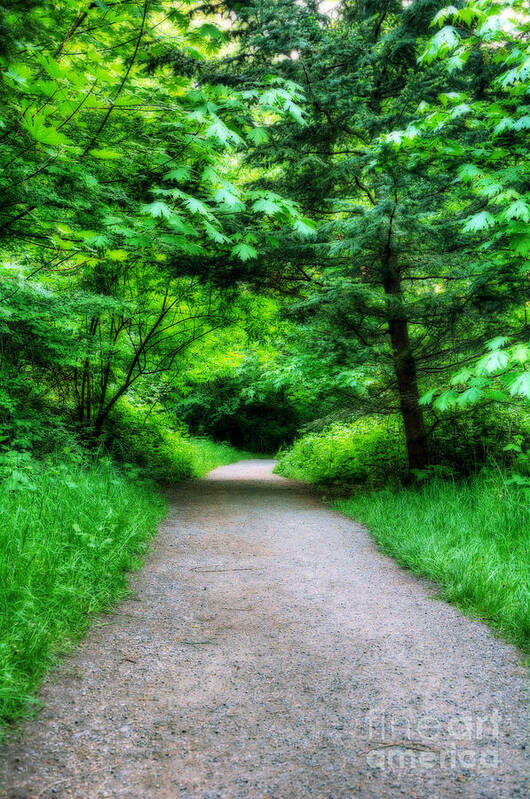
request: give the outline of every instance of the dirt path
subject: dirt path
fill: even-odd
[[[244,799],[336,799],[404,797],[411,799],[514,799],[525,794],[525,674],[515,649],[494,639],[486,628],[431,597],[432,589],[377,552],[368,535],[357,525],[326,509],[306,488],[271,475],[272,462],[246,461],[214,471],[208,480],[181,485],[172,492],[172,510],[144,570],[134,578],[135,598],[123,603],[114,614],[101,618],[78,652],[50,679],[43,692],[44,712],[26,725],[24,740],[5,749],[0,756],[1,796],[16,799],[71,797],[78,799]]]

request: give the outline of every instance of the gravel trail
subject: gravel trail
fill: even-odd
[[[363,528],[324,507],[311,489],[271,474],[273,461],[255,460],[216,469],[206,480],[184,483],[171,490],[171,510],[144,569],[132,578],[133,597],[99,620],[80,647],[51,677],[42,690],[44,711],[24,725],[24,737],[0,751],[1,799],[330,799],[459,799],[517,799],[525,794],[525,673],[518,650],[495,639],[486,627],[433,598],[433,588],[379,553]]]

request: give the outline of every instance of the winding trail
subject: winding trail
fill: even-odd
[[[378,552],[363,528],[325,508],[307,487],[272,475],[272,461],[244,461],[215,470],[207,479],[178,485],[171,493],[171,510],[144,569],[132,581],[135,596],[99,620],[79,649],[56,672],[43,688],[44,709],[38,719],[25,723],[23,740],[10,743],[0,754],[1,797],[11,799],[106,799],[337,799],[406,797],[410,799],[514,799],[525,794],[525,674],[517,650],[496,640],[486,627],[432,597],[433,589]]]

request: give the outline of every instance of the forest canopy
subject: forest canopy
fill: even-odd
[[[361,423],[404,445],[406,470],[420,472],[437,464],[465,470],[498,444],[520,446],[530,389],[527,306],[530,205],[528,149],[530,64],[527,9],[524,2],[467,2],[448,7],[435,0],[220,2],[37,2],[22,0],[0,8],[1,138],[0,422],[3,448],[45,452],[56,443],[58,431],[89,446],[127,436],[124,415],[171,427],[271,453],[305,431]]]

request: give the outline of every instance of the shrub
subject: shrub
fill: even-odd
[[[193,448],[194,476],[199,478],[204,476],[210,471],[220,466],[225,465],[247,458],[256,457],[250,453],[235,448],[228,444],[214,442],[207,439],[197,438],[191,437],[190,442]]]
[[[390,417],[384,422],[371,416],[352,423],[335,423],[317,433],[307,433],[297,440],[290,449],[281,453],[276,471],[285,476],[323,484],[380,486],[399,483],[407,476],[407,456],[402,426],[398,417]],[[506,444],[518,433],[522,442],[530,440],[530,428],[528,422],[520,412],[492,410],[482,408],[473,413],[445,414],[436,422],[429,439],[433,467],[425,474],[464,476],[473,474],[483,465],[494,461],[500,465],[510,465],[515,459],[513,452],[506,451]],[[433,422],[427,417],[427,428]]]
[[[107,445],[118,460],[135,464],[142,468],[152,479],[162,482],[172,482],[194,476],[194,463],[193,446],[183,429],[170,428],[154,414],[147,415],[145,408],[137,407],[127,400],[122,400],[119,409],[112,418],[109,424]]]
[[[522,436],[523,441],[530,442],[530,418],[519,408],[505,408],[490,406],[473,408],[464,412],[448,412],[441,415],[434,428],[430,437],[430,446],[433,462],[450,468],[454,474],[464,476],[474,473],[481,465],[493,462],[510,464],[513,459],[505,450],[505,446],[516,436]]]
[[[276,469],[279,474],[316,483],[361,484],[375,486],[397,480],[406,474],[407,464],[404,440],[398,421],[392,418],[387,423],[367,419],[351,424],[334,423],[320,433],[308,433],[296,441],[290,450],[281,454]]]
[[[251,456],[227,444],[213,442],[206,439],[190,437],[183,426],[178,427],[171,423],[168,414],[159,412],[148,415],[144,407],[136,406],[127,400],[121,402],[119,410],[112,419],[112,425],[108,434],[108,444],[114,456],[121,461],[136,464],[151,478],[159,482],[174,482],[191,477],[202,477],[214,468]]]

